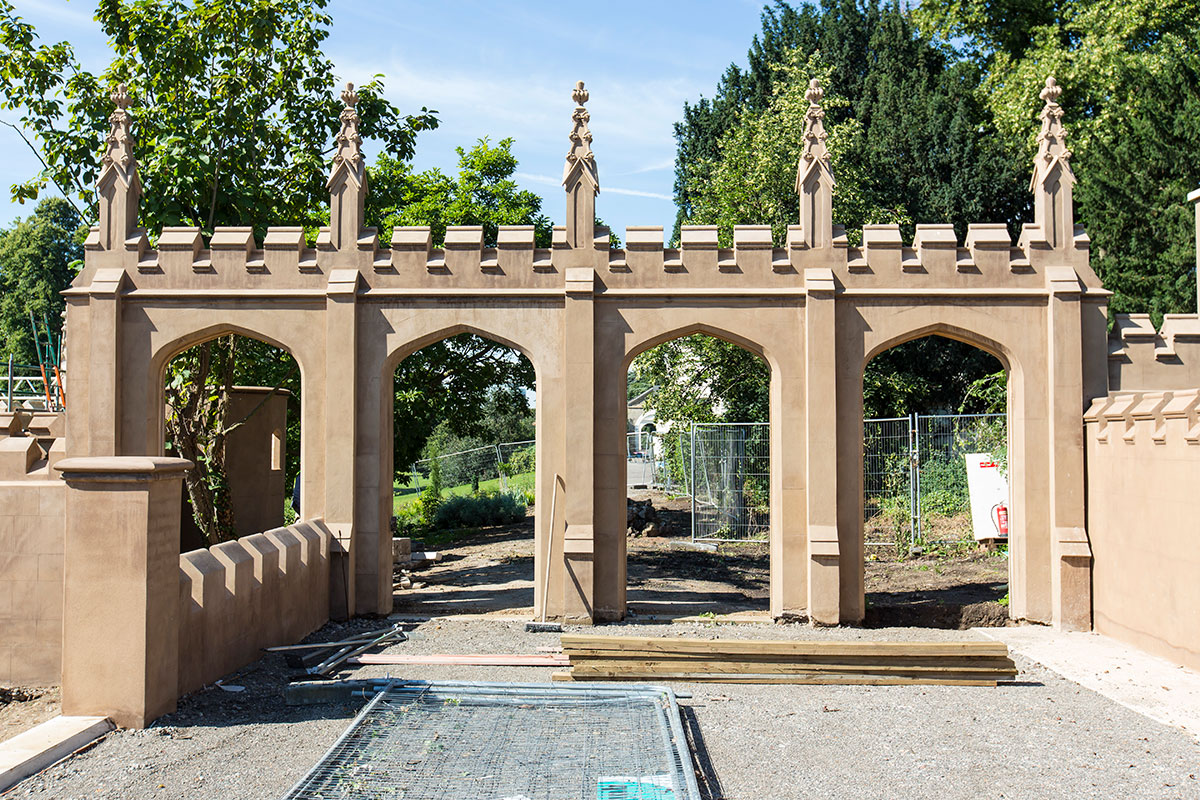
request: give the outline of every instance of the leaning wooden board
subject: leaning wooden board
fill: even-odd
[[[674,680],[728,682],[895,685],[900,684],[993,685],[1000,680],[1011,680],[1018,673],[1003,642],[847,642],[727,640],[609,636],[563,635],[563,654],[569,658],[571,671],[554,673],[554,680]]]

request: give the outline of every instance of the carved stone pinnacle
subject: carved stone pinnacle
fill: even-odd
[[[351,82],[347,82],[344,89],[341,94],[341,98],[346,108],[355,108],[358,99],[358,96],[354,89],[354,84]]]
[[[812,105],[819,105],[823,97],[824,93],[818,78],[814,78],[810,80],[809,88],[804,95]]]
[[[583,81],[577,81],[576,85],[572,93],[572,98],[577,105],[581,107],[588,102],[589,94],[585,87]]]
[[[1050,76],[1046,78],[1045,87],[1040,93],[1040,98],[1048,104],[1055,104],[1060,96],[1062,91],[1061,87],[1058,86],[1054,77]]]
[[[119,109],[123,110],[127,109],[131,105],[132,101],[125,84],[121,83],[112,92],[110,96],[111,100]]]

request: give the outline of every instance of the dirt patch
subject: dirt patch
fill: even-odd
[[[691,541],[691,503],[687,498],[669,498],[654,492],[638,491],[629,496],[640,505],[652,502],[655,525],[627,538],[627,602],[631,619],[765,611],[769,602],[769,546],[767,542],[695,544]],[[968,541],[952,546],[937,547],[916,558],[896,558],[894,547],[872,548],[865,566],[866,614],[865,627],[908,626],[954,628],[1006,625],[1007,563],[1004,553],[990,553]],[[533,610],[533,517],[515,525],[436,537],[443,561],[407,573],[414,588],[396,591],[395,611],[416,616],[438,616],[463,613],[529,617]]]
[[[58,687],[0,687],[0,741],[5,741],[59,714],[60,710],[60,691]]]

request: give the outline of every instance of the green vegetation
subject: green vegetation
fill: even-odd
[[[73,278],[83,254],[82,243],[87,231],[79,215],[67,201],[61,198],[49,197],[39,201],[33,214],[15,222],[11,229],[0,231],[0,355],[11,354],[18,363],[37,364],[29,316],[31,312],[39,319],[47,319],[55,336],[60,333],[65,302],[59,293]]]

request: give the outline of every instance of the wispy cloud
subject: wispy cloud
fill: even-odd
[[[642,174],[673,169],[675,165],[675,159],[673,156],[657,162],[649,164],[622,174],[634,175],[635,174]]]
[[[602,182],[601,192],[606,193],[654,199],[668,201],[673,201],[672,197],[666,194],[634,189],[605,186]],[[538,184],[560,186],[561,180],[550,176],[532,173],[518,172],[513,174],[516,179]]]
[[[671,202],[674,201],[672,197],[665,194],[639,190],[613,187],[603,187],[601,191],[615,194],[648,198]]]

